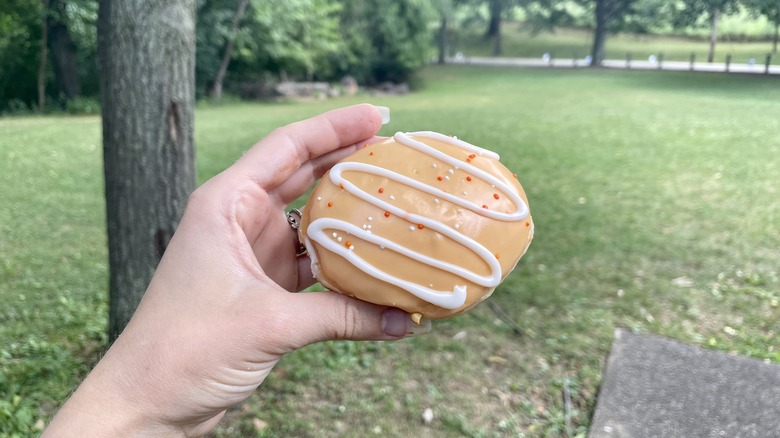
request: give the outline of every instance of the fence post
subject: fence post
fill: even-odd
[[[689,59],[690,61],[690,71],[694,71],[694,67],[696,55],[693,51],[690,55]]]
[[[575,51],[572,56],[573,67],[577,68],[577,54]]]
[[[769,72],[771,61],[772,56],[771,53],[769,54],[767,54],[765,64],[765,70],[764,74],[769,74]]]
[[[627,52],[626,55],[626,68],[629,69],[631,68],[630,63],[631,65],[632,56],[630,52]]]
[[[658,60],[658,69],[661,70],[664,58],[664,54],[662,53],[663,52],[659,53],[657,60]]]
[[[729,53],[726,57],[725,71],[729,73],[731,61],[732,59],[732,55],[730,54]]]

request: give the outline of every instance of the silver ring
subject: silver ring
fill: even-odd
[[[288,222],[293,230],[297,231],[299,229],[302,216],[302,212],[297,208],[293,208],[285,214]]]
[[[296,241],[297,245],[296,252],[296,256],[300,257],[307,254],[307,250],[306,246],[297,239],[297,232],[300,227],[302,215],[302,213],[298,208],[294,208],[289,211],[286,214],[287,221],[291,228],[295,231],[296,235]]]

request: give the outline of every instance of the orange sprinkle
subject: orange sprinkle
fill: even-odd
[[[339,184],[339,187],[342,191],[344,188],[343,184]]]
[[[472,177],[471,176],[467,176],[466,179],[469,183],[470,182],[472,181]]]
[[[496,193],[493,194],[494,199],[498,200],[501,197]]]
[[[471,158],[467,158],[467,160],[466,161],[470,163],[472,160]]]
[[[496,259],[500,259],[500,255],[501,254],[498,253],[494,254],[494,255]]]
[[[530,222],[528,221],[526,221],[525,224],[526,227],[530,227]]]
[[[442,176],[438,176],[437,179],[438,181],[442,181],[443,179],[443,177]]]
[[[482,205],[482,208],[486,209],[489,207],[486,205]]]
[[[513,173],[513,177],[516,178],[517,178],[517,174],[515,173]]]
[[[369,155],[372,156],[374,156],[374,152],[372,150]]]
[[[384,216],[386,217],[390,217],[390,213],[386,211],[385,213],[384,211]]]
[[[470,154],[468,157],[472,159],[476,157],[476,154]]]
[[[345,247],[349,248],[351,246],[351,242],[349,241],[345,241]]]
[[[332,207],[333,206],[333,202],[328,202],[327,205],[328,207]]]
[[[424,229],[424,225],[423,224],[419,224],[418,223],[417,228],[421,230],[422,229]]]
[[[384,189],[383,188],[379,188],[378,191],[380,194],[384,192]]]

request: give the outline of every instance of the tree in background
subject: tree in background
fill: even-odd
[[[77,62],[77,47],[69,29],[67,12],[68,4],[67,0],[49,0],[46,26],[48,30],[48,43],[52,59],[52,64],[58,88],[66,99],[73,99],[81,95],[81,85]]]
[[[449,43],[448,38],[448,30],[449,24],[452,20],[455,5],[453,0],[436,0],[435,5],[436,10],[439,16],[439,28],[436,35],[438,54],[437,60],[438,64],[445,64],[446,60]]]
[[[210,1],[200,0],[198,9],[197,44],[197,72],[198,88],[214,90],[227,75],[232,77],[234,91],[238,82],[248,83],[267,81],[268,77],[302,79],[332,79],[330,60],[346,48],[340,29],[341,2],[330,0],[293,0],[282,2],[270,2],[258,0],[218,0]]]
[[[46,10],[42,1],[14,0],[6,0],[0,4],[0,111],[10,109],[16,111],[24,111],[34,106],[33,102],[42,102],[39,93],[40,63],[48,61],[48,55],[41,61],[41,47],[47,47],[48,36],[42,40],[42,23],[46,23]],[[44,82],[48,79],[48,66],[43,70]],[[44,83],[44,93],[46,88]]]
[[[237,34],[240,28],[240,24],[244,16],[250,0],[240,0],[237,6],[230,29],[230,33],[226,38],[226,42],[220,65],[214,80],[211,96],[216,102],[221,99],[223,84],[229,63],[232,57],[235,42]]]
[[[96,35],[95,22],[97,14],[97,3],[93,0],[4,0],[0,5],[0,111],[10,110],[23,112],[36,107],[42,112],[46,104],[54,103],[66,109],[72,99],[80,95],[96,96],[98,88],[96,53]]]
[[[502,42],[501,23],[506,17],[508,13],[514,10],[519,6],[523,6],[528,2],[525,0],[482,0],[487,2],[488,9],[489,13],[488,24],[485,37],[493,41],[493,56],[499,56],[503,53]]]
[[[592,19],[592,24],[594,28],[593,39],[591,50],[591,66],[596,67],[600,66],[604,59],[606,41],[609,33],[625,29],[632,23],[637,15],[638,5],[644,0],[573,0],[575,4],[590,12]],[[558,26],[574,23],[574,15],[569,9],[573,4],[567,1],[553,0],[534,0],[528,5],[529,18],[534,24],[534,30],[553,29]],[[652,10],[659,3],[652,0],[648,0]]]
[[[261,0],[255,0],[256,22],[266,33],[263,46],[256,46],[257,50],[264,51],[284,68],[280,69],[283,79],[287,77],[288,69],[296,77],[302,77],[309,81],[313,80],[316,74],[326,76],[328,72],[327,62],[328,56],[343,49],[343,42],[339,34],[339,15],[342,7],[340,3],[328,0],[290,0],[282,2],[269,2]]]
[[[195,87],[194,69],[195,57],[195,0],[100,0],[98,23],[98,46],[101,71],[101,88],[105,189],[109,255],[109,338],[115,339],[127,323],[139,302],[178,224],[188,197],[195,185],[193,132]]]
[[[423,66],[430,60],[433,53],[431,36],[428,30],[428,23],[435,18],[435,11],[431,6],[430,2],[421,0],[367,0],[342,0],[341,31],[348,51],[339,55],[334,64],[339,66],[335,73],[352,75],[361,83],[374,84],[388,81],[398,83],[408,81],[415,70]]]
[[[594,13],[595,22],[594,37],[591,52],[591,66],[600,66],[604,60],[605,54],[605,44],[607,36],[610,30],[619,29],[626,19],[633,14],[636,0],[577,0],[584,6],[594,6]]]
[[[40,60],[39,64],[37,89],[38,93],[38,111],[42,113],[45,109],[46,95],[46,91],[45,87],[46,83],[46,76],[48,56],[48,22],[49,0],[42,0],[41,29]]]
[[[507,5],[507,0],[488,0],[489,14],[488,26],[485,37],[493,40],[494,45],[493,48],[493,55],[498,56],[502,54],[501,37],[501,24],[503,17],[504,11]]]
[[[718,36],[718,27],[721,15],[726,15],[738,12],[742,0],[682,0],[682,3],[676,3],[678,9],[675,15],[675,26],[680,27],[688,26],[697,24],[703,18],[707,20],[710,28],[709,47],[708,51],[707,62],[713,62],[714,60]]]
[[[774,27],[774,31],[772,39],[772,53],[777,53],[778,47],[778,40],[780,37],[780,1],[776,0],[744,0],[744,5],[752,12],[765,16]]]

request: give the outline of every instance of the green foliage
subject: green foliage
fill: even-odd
[[[432,53],[432,39],[428,26],[434,12],[427,2],[419,0],[392,1],[388,0],[357,1],[353,0],[298,0],[286,2],[253,1],[237,33],[232,36],[232,22],[238,2],[234,0],[217,2],[200,2],[198,12],[198,29],[197,82],[201,94],[210,85],[217,72],[226,41],[235,35],[235,47],[228,74],[230,79],[225,87],[235,93],[250,94],[263,94],[264,84],[281,78],[335,81],[348,74],[357,78],[359,82],[372,84],[384,81],[407,81],[412,72],[426,63]],[[255,91],[239,90],[241,83],[260,90]]]
[[[682,0],[681,2],[673,4],[676,8],[673,23],[676,27],[681,27],[697,25],[704,26],[708,26],[713,14],[717,11],[722,15],[736,14],[739,10],[742,0]]]
[[[8,0],[0,4],[0,113],[4,112],[19,113],[21,106],[17,103],[22,101],[27,108],[37,108],[37,81],[41,49],[42,19],[49,14],[54,15],[66,25],[77,49],[77,66],[83,95],[96,98],[98,91],[98,81],[96,41],[97,0],[68,0],[62,2],[63,9],[54,11],[44,11],[42,0]],[[64,109],[67,104],[56,86],[50,58],[45,72],[47,101],[53,101]],[[12,107],[10,102],[16,102]]]
[[[18,112],[21,108],[18,102],[23,103],[25,107],[31,107],[37,98],[37,71],[40,54],[41,29],[40,24],[43,14],[41,1],[9,0],[0,4],[0,112],[9,111]],[[12,109],[8,107],[11,101],[17,102]]]
[[[298,0],[296,1],[275,2],[257,1],[255,5],[257,24],[267,31],[267,39],[263,49],[280,64],[285,66],[296,76],[303,74],[310,79],[323,68],[328,69],[325,61],[328,55],[343,49],[343,43],[339,34],[339,13],[342,6],[329,0]]]
[[[353,75],[361,82],[372,84],[385,81],[399,82],[408,81],[412,72],[427,63],[433,54],[433,41],[427,25],[435,16],[435,11],[428,2],[417,0],[394,1],[390,0],[344,0],[342,27],[349,51],[341,60],[340,73]]]
[[[20,342],[13,342],[0,350],[0,424],[0,434],[4,435],[13,433],[30,434],[34,432],[35,420],[42,417],[39,406],[43,402],[50,402],[50,397],[61,399],[67,397],[70,386],[76,383],[75,376],[83,366],[78,359],[72,356],[67,346],[52,344],[39,338],[35,334],[31,334]]]
[[[780,3],[776,0],[745,0],[743,4],[750,10],[765,16],[770,22],[776,25],[780,23]]]
[[[100,103],[97,98],[87,97],[77,97],[77,98],[66,101],[66,112],[70,114],[77,114],[96,115],[100,114]]]

